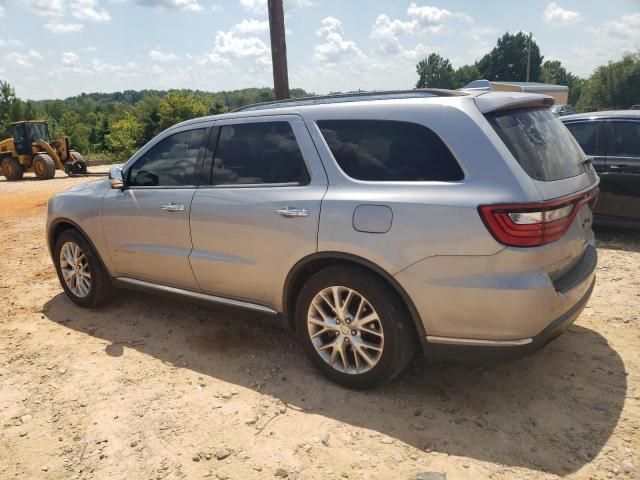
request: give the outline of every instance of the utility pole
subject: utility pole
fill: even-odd
[[[283,0],[268,0],[268,12],[270,32],[273,74],[275,98],[278,100],[289,98],[289,90],[286,47],[284,19],[283,4]]]
[[[527,64],[526,77],[526,81],[529,82],[530,80],[530,68],[531,50],[531,46],[532,34],[530,31],[530,34],[528,38],[527,55]]]

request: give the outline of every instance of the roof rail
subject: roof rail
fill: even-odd
[[[233,112],[261,110],[266,109],[337,103],[394,99],[429,97],[438,97],[463,96],[468,94],[459,91],[439,89],[415,89],[411,90],[401,90],[379,91],[359,92],[336,94],[321,96],[314,96],[251,104],[234,109]]]

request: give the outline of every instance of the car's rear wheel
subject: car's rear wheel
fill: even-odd
[[[379,386],[393,379],[405,368],[415,351],[415,340],[406,310],[397,295],[383,279],[368,271],[360,268],[336,266],[324,269],[311,276],[301,290],[296,307],[296,328],[304,349],[314,365],[329,378],[337,383],[352,388],[364,389]]]
[[[97,307],[110,299],[113,292],[113,287],[109,278],[96,253],[88,242],[78,231],[71,229],[63,231],[56,241],[54,249],[54,261],[59,280],[65,292],[72,301],[80,306],[88,308]]]

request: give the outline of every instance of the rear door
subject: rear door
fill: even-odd
[[[626,218],[632,220],[640,220],[640,120],[630,119],[622,120],[608,120],[607,125],[608,133],[606,171],[605,175],[607,195],[604,204],[604,209],[607,215]]]
[[[205,167],[209,172],[209,176],[198,189],[191,207],[191,231],[193,246],[190,262],[201,289],[210,294],[255,303],[276,309],[280,308],[285,277],[298,260],[317,251],[317,235],[321,201],[327,189],[327,178],[305,125],[300,117],[292,115],[217,120],[205,159]]]

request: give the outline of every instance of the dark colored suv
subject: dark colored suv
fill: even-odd
[[[596,222],[603,225],[640,227],[640,111],[616,111],[596,112],[566,116],[561,119],[577,140],[586,154],[592,158],[593,165],[601,178],[599,199],[594,210]]]

